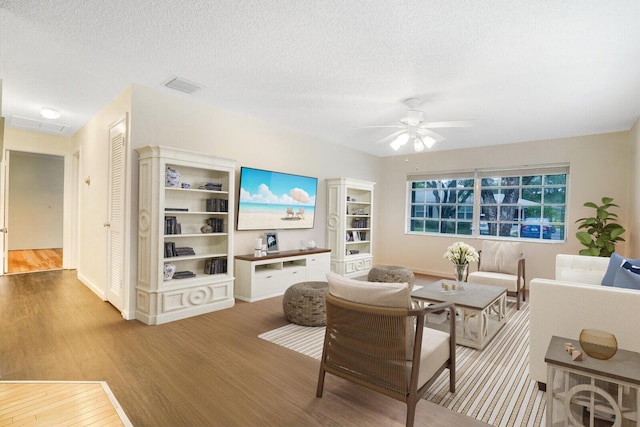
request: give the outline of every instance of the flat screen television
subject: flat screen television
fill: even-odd
[[[237,230],[267,230],[290,229],[306,229],[314,227],[317,187],[318,180],[317,178],[246,167],[241,167],[240,178],[237,217]]]

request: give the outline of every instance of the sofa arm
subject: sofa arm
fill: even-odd
[[[581,330],[587,328],[599,329],[613,333],[617,339],[619,348],[634,351],[640,351],[640,300],[640,291],[627,289],[587,285],[538,278],[530,280],[530,302],[529,371],[532,379],[541,383],[546,383],[546,366],[544,359],[548,345],[552,336],[557,336],[578,339]]]

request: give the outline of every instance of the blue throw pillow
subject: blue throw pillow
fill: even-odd
[[[614,281],[615,279],[616,273],[621,266],[625,259],[616,253],[614,251],[611,255],[608,267],[606,272],[602,280],[601,285],[604,286],[613,286]]]
[[[640,265],[633,265],[627,261],[623,265],[616,273],[613,285],[615,287],[640,290]]]
[[[640,268],[640,260],[634,259],[626,259],[615,252],[611,254],[609,265],[601,283],[602,286],[612,286],[636,289],[640,289],[640,274],[635,273],[639,271],[633,267]]]

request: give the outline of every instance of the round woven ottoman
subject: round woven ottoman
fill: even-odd
[[[289,287],[285,292],[283,298],[283,309],[286,319],[290,322],[305,326],[322,326],[326,325],[326,316],[325,295],[328,291],[328,283],[321,281],[310,281],[297,283]]]
[[[370,282],[401,283],[407,282],[410,286],[414,284],[415,278],[414,274],[410,269],[400,266],[378,265],[372,267],[368,274],[367,280]]]

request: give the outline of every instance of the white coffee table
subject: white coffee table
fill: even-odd
[[[454,282],[450,280],[441,280],[412,291],[411,297],[420,304],[429,303],[451,302],[455,304],[460,317],[456,323],[456,343],[462,345],[482,350],[506,323],[506,302],[507,288],[501,287],[470,283],[464,282],[464,290],[448,291],[443,291],[443,282],[448,285]],[[439,329],[446,329],[446,323],[427,322],[426,326]],[[475,320],[475,331],[471,331],[470,324],[471,320]]]

